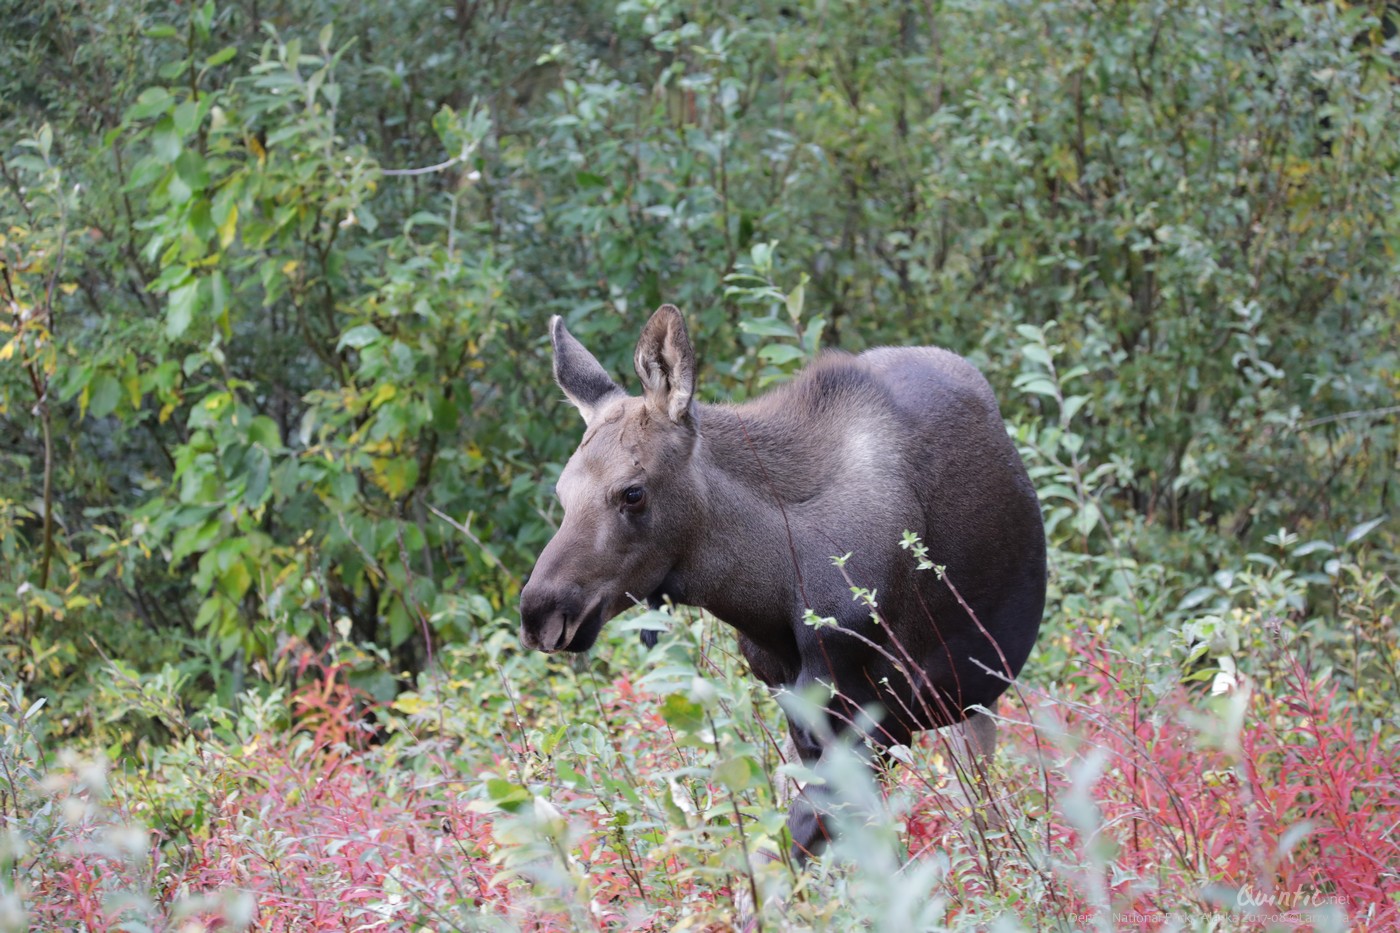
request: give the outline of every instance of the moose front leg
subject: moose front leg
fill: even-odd
[[[844,799],[840,794],[858,790],[853,786],[833,786],[833,780],[839,780],[839,769],[830,767],[834,756],[855,754],[869,771],[872,782],[879,780],[887,760],[885,750],[889,745],[909,743],[911,735],[904,727],[891,723],[875,728],[876,736],[868,739],[842,726],[852,721],[851,709],[843,708],[827,711],[828,735],[844,734],[846,741],[834,738],[831,744],[825,744],[809,729],[795,722],[790,722],[789,743],[805,766],[824,773],[827,783],[798,787],[789,806],[787,825],[793,841],[792,857],[799,864],[820,853],[835,836],[832,814],[839,806],[860,804],[857,800]]]
[[[829,791],[825,786],[803,785],[793,781],[791,785],[795,791],[790,798],[787,825],[793,841],[791,855],[796,864],[804,864],[811,857],[819,853],[830,842],[831,834],[821,817],[822,804],[829,799]],[[816,769],[823,755],[822,745],[809,730],[793,722],[789,728],[789,745],[803,765]]]

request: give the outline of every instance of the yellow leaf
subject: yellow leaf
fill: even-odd
[[[395,397],[397,393],[396,386],[390,383],[382,383],[376,391],[370,403],[371,408],[377,408],[389,400]]]
[[[4,347],[0,348],[0,362],[8,360],[13,357],[17,348],[18,338],[13,338],[6,343]]]
[[[70,282],[60,284],[60,289],[64,294],[71,295],[76,291],[78,287],[76,283]]]
[[[421,697],[411,693],[405,693],[396,698],[392,704],[394,709],[407,715],[412,715],[423,710],[427,705]]]
[[[281,270],[284,275],[290,276],[295,273],[295,272],[299,266],[299,262],[295,260],[290,260],[282,266]]]
[[[161,409],[158,416],[158,423],[163,424],[168,420],[175,409],[175,405],[172,403],[166,403]]]
[[[232,241],[236,233],[238,213],[237,204],[230,206],[227,218],[217,228],[221,248],[227,248]]]

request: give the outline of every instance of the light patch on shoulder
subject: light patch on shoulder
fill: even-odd
[[[858,427],[847,436],[844,446],[844,459],[846,470],[860,474],[867,475],[877,472],[884,458],[887,445],[876,432],[867,427]]]

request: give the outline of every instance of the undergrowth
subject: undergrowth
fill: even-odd
[[[354,667],[331,652],[300,651],[310,677],[290,696],[203,718],[187,735],[118,773],[68,754],[43,764],[43,710],[11,693],[4,716],[0,928],[101,930],[728,929],[749,919],[754,929],[1241,928],[1391,929],[1400,921],[1400,849],[1392,822],[1400,807],[1400,752],[1394,732],[1351,711],[1304,646],[1275,631],[1266,666],[1277,688],[1265,693],[1247,675],[1212,696],[1187,683],[1162,691],[1146,669],[1092,636],[1066,654],[1055,687],[1023,687],[1001,706],[1002,751],[978,788],[943,735],[925,735],[891,773],[875,805],[846,820],[842,840],[821,862],[801,872],[781,858],[783,811],[776,786],[798,770],[780,763],[780,716],[773,701],[743,677],[722,630],[704,617],[677,617],[657,650],[618,646],[636,669],[605,676],[594,666],[553,666],[541,681],[536,661],[489,644],[494,679],[453,679],[482,658],[449,652],[441,673],[387,707],[351,686]]]

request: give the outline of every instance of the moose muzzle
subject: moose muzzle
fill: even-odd
[[[555,652],[566,648],[577,631],[584,611],[582,588],[576,584],[557,585],[535,573],[521,592],[521,616],[520,643],[527,649]]]

